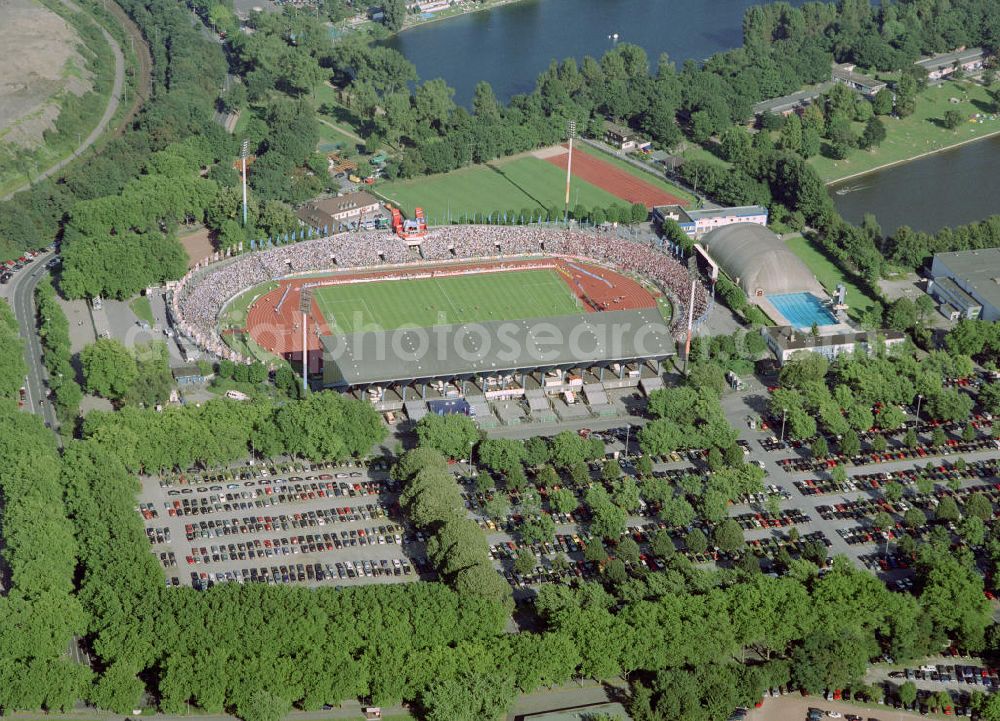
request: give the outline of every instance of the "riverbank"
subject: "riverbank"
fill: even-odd
[[[967,145],[1000,136],[1000,127],[987,134],[968,139],[909,157],[883,164],[827,182],[825,186],[829,187],[893,167],[903,165],[927,157],[935,155]]]
[[[474,0],[461,0],[442,12],[430,13],[431,17],[425,18],[421,15],[409,16],[404,21],[404,25],[395,35],[410,29],[462,16],[495,9],[500,7],[526,1],[524,0],[488,0],[482,4]]]
[[[883,121],[887,136],[878,147],[871,150],[852,149],[846,159],[835,159],[828,157],[828,148],[824,147],[824,153],[808,160],[827,185],[841,183],[851,178],[906,162],[997,134],[1000,130],[1000,115],[994,112],[993,101],[986,88],[977,83],[963,80],[946,82],[926,89],[918,96],[915,111],[905,118],[885,117]],[[945,126],[944,118],[948,112],[958,112],[962,120],[957,127],[950,129]],[[851,127],[857,137],[863,132],[864,124],[857,122]]]

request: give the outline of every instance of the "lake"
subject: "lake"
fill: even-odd
[[[654,65],[663,51],[679,66],[687,59],[703,60],[714,53],[739,46],[742,41],[742,16],[753,0],[521,0],[510,5],[430,23],[407,30],[385,41],[413,62],[422,80],[441,77],[456,90],[455,101],[468,107],[477,81],[488,80],[501,101],[533,90],[537,76],[555,59],[598,57],[613,46],[609,34],[619,33],[619,41],[642,45]],[[1000,212],[1000,182],[995,168],[1000,164],[1000,136],[861,177],[829,188],[839,211],[849,221],[860,223],[866,211],[875,213],[887,234],[903,223],[928,232],[981,219]],[[836,190],[846,186],[852,191],[837,196]]]
[[[384,43],[400,52],[413,62],[422,81],[440,77],[456,90],[455,102],[469,106],[477,81],[488,80],[498,98],[506,102],[512,95],[532,92],[537,77],[554,59],[599,57],[614,45],[608,35],[619,33],[619,40],[644,47],[654,67],[660,54],[666,52],[679,67],[687,59],[702,60],[717,52],[738,47],[742,42],[742,19],[745,9],[756,3],[752,0],[555,0],[522,0],[509,5],[418,26],[393,36]],[[804,0],[795,0],[791,4],[800,6]]]
[[[993,137],[835,184],[829,188],[838,210],[849,222],[860,223],[865,213],[875,213],[884,233],[890,233],[902,225],[928,232],[981,220],[993,214],[1000,214],[1000,177],[997,173],[997,165],[1000,160],[1000,136]],[[850,191],[838,196],[836,191],[845,188]]]

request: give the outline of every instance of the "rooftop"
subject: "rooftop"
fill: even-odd
[[[760,215],[767,215],[768,211],[766,207],[758,205],[716,208],[694,209],[686,209],[678,205],[668,205],[664,206],[658,206],[654,209],[665,215],[677,215],[681,222],[694,222],[701,219],[707,219],[715,217],[728,217],[732,216],[743,217],[748,217]]]
[[[942,69],[953,65],[957,63],[962,64],[974,61],[985,56],[985,50],[981,47],[973,47],[971,48],[965,48],[946,53],[933,56],[916,61],[915,64],[924,68],[929,72]]]
[[[769,112],[774,113],[782,113],[807,104],[829,90],[833,83],[832,79],[787,95],[762,101],[754,105],[752,110],[755,116]]]
[[[171,370],[172,376],[176,379],[186,377],[200,377],[204,375],[197,365],[184,365]]]
[[[529,370],[580,366],[645,359],[661,359],[675,354],[675,344],[657,308],[632,311],[613,311],[525,320],[500,321],[365,333],[323,337],[325,384],[337,387],[392,383],[478,375],[493,375]]]
[[[879,81],[872,77],[855,71],[855,65],[851,63],[843,63],[839,64],[834,64],[832,68],[832,78],[843,81],[864,88],[873,89],[886,87],[886,83]]]
[[[334,215],[348,211],[354,208],[362,208],[379,204],[379,200],[365,191],[356,191],[339,196],[310,201],[296,211],[296,216],[304,222],[314,226],[328,224]]]
[[[954,299],[960,300],[966,308],[981,306],[981,303],[974,298],[959,286],[953,279],[946,277],[942,277],[941,279],[934,281],[935,286],[942,288]]]
[[[877,338],[890,343],[902,341],[905,337],[903,333],[892,330],[845,332],[838,332],[825,335],[821,332],[817,337],[809,332],[803,332],[791,326],[773,326],[763,329],[783,350],[810,350],[817,347],[836,345],[843,345],[860,342],[871,343]]]
[[[606,132],[610,132],[622,138],[630,138],[635,134],[632,129],[609,121],[605,121],[604,126]]]
[[[940,253],[935,255],[935,261],[940,259],[969,292],[982,302],[987,303],[995,308],[1000,308],[1000,248],[983,249]]]

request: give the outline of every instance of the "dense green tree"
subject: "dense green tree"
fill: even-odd
[[[716,526],[713,532],[713,542],[716,547],[725,552],[735,552],[743,549],[745,543],[742,529],[737,521],[730,519],[726,519]]]
[[[480,434],[473,421],[467,416],[460,414],[450,414],[446,415],[428,414],[419,421],[416,426],[416,432],[421,444],[436,449],[448,458],[455,459],[469,458],[473,448],[480,438]]]
[[[135,359],[126,347],[117,340],[102,338],[84,348],[80,357],[87,392],[117,400],[122,398],[132,387],[138,376],[138,370]]]

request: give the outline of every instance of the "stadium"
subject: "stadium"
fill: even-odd
[[[385,231],[345,233],[242,254],[192,270],[173,290],[171,308],[177,328],[195,343],[218,357],[241,362],[276,356],[301,365],[304,346],[312,384],[368,396],[381,411],[404,410],[413,418],[433,399],[480,398],[484,401],[519,397],[539,412],[551,410],[543,397],[557,396],[572,405],[578,395],[591,406],[605,403],[607,390],[630,387],[648,392],[661,384],[660,362],[673,355],[687,323],[692,281],[686,266],[657,247],[618,236],[615,232],[571,230],[556,227],[455,225],[435,228],[418,238],[402,238]],[[695,286],[692,315],[697,320],[707,315],[711,296],[700,282]]]

